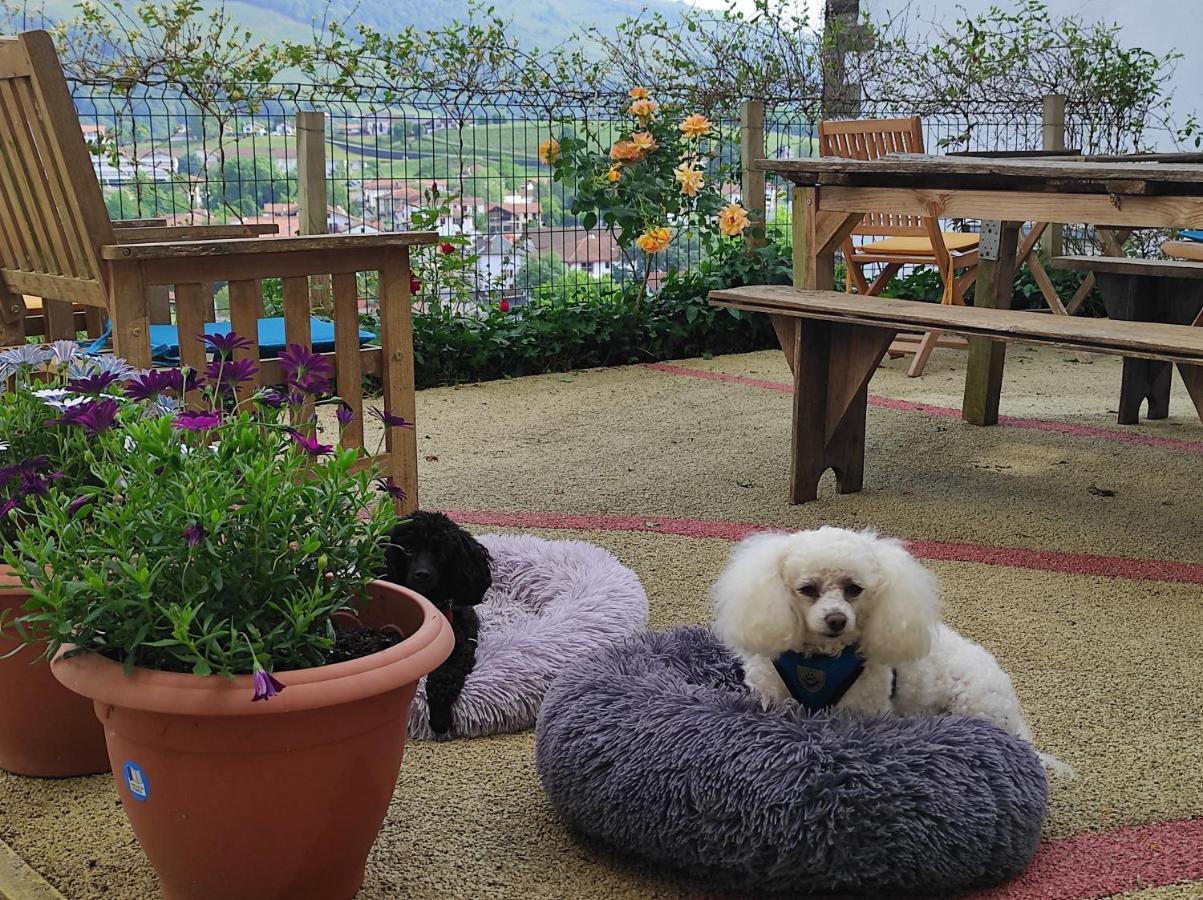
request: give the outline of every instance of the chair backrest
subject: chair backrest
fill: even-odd
[[[0,285],[15,293],[105,307],[107,294],[99,248],[115,243],[112,226],[68,86],[49,34],[34,30],[14,37],[0,37]]]
[[[909,118],[853,120],[824,120],[819,123],[820,156],[831,156],[850,159],[871,160],[891,153],[907,153],[920,154],[924,152],[924,142],[920,117]],[[861,235],[895,236],[928,235],[922,217],[882,212],[869,212],[852,234]]]

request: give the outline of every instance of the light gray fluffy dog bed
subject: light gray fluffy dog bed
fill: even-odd
[[[648,609],[646,593],[637,576],[603,548],[579,541],[551,541],[524,535],[485,535],[477,537],[492,555],[493,586],[477,609],[480,621],[476,663],[453,709],[453,736],[472,738],[533,728],[546,691],[558,674],[646,629]],[[411,710],[410,735],[418,739],[431,739],[424,681],[420,684]]]

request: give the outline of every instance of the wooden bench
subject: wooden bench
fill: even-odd
[[[1203,262],[1132,258],[1125,256],[1067,256],[1053,260],[1055,268],[1093,273],[1109,317],[1113,320],[1191,325],[1203,325]],[[1118,424],[1138,424],[1141,404],[1147,399],[1149,420],[1167,418],[1173,366],[1167,361],[1125,356],[1118,413]]]
[[[911,301],[882,299],[869,303],[857,297],[826,290],[797,290],[789,286],[749,286],[711,292],[711,303],[751,312],[762,312],[786,321],[806,320],[795,332],[792,446],[790,472],[790,499],[793,504],[816,499],[820,478],[827,469],[835,470],[839,494],[860,491],[863,481],[868,384],[898,331],[936,330],[977,340],[1039,344],[1135,358],[1162,360],[1178,365],[1196,408],[1203,417],[1203,330],[1169,324],[1046,316],[1021,311],[941,305]]]

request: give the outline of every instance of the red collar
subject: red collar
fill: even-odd
[[[453,624],[454,621],[453,616],[453,607],[448,607],[448,609],[443,613],[449,623]]]

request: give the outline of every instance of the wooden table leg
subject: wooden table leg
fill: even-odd
[[[970,341],[962,416],[964,420],[973,424],[984,426],[997,424],[1005,358],[1005,344],[974,337]],[[986,247],[981,252],[975,291],[975,306],[998,309],[1010,309],[1018,249],[1019,233],[1022,222],[1001,222],[999,244],[995,258],[988,258]]]
[[[25,324],[26,308],[23,296],[0,287],[0,347],[13,346],[18,346],[26,343]]]

